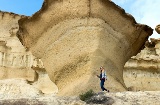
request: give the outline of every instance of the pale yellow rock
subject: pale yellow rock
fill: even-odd
[[[23,98],[34,98],[42,94],[42,92],[29,84],[28,81],[27,81],[24,79],[8,79],[4,80],[0,80],[0,99],[11,99],[18,98],[16,99],[20,98],[18,99]]]
[[[96,70],[102,65],[107,70],[108,78],[106,85],[111,91],[122,91],[126,90],[123,80],[123,74],[122,70],[125,63],[130,57],[136,54],[142,47],[147,38],[151,35],[153,30],[149,27],[145,25],[141,25],[136,23],[133,17],[127,14],[119,7],[109,0],[104,1],[98,0],[90,0],[92,1],[84,0],[66,0],[60,1],[46,0],[43,5],[42,9],[30,18],[24,18],[19,21],[20,29],[18,33],[18,37],[24,46],[30,49],[34,56],[42,59],[45,68],[51,80],[57,85],[59,90],[58,95],[76,95],[80,93],[89,89],[93,89],[96,91],[100,91],[99,80],[95,75],[100,73]]]
[[[4,80],[7,84],[7,80],[6,82],[5,79],[16,79],[20,78],[28,81],[31,83],[33,83],[32,86],[35,87],[41,91],[46,94],[56,93],[58,90],[54,83],[52,82],[51,81],[46,73],[46,72],[39,73],[38,70],[44,69],[43,62],[39,59],[34,57],[30,51],[23,46],[17,37],[16,34],[19,28],[18,24],[18,20],[25,16],[20,16],[12,13],[2,12],[0,12],[0,36],[0,80]],[[36,68],[36,72],[35,70]]]
[[[42,91],[42,93],[47,94],[57,94],[58,93],[58,89],[56,85],[51,81],[48,75],[44,69],[39,69],[35,71],[38,73],[38,80],[33,83],[32,85],[38,89]]]
[[[35,79],[37,75],[35,71],[31,69],[27,68],[29,69],[23,68],[12,68],[4,67],[0,67],[0,80],[9,79],[17,78],[21,78],[25,79],[29,81],[35,81]]]
[[[12,13],[2,12],[0,12],[0,33],[0,79],[20,78],[23,78],[29,81],[34,81],[36,77],[37,76],[35,71],[31,69],[32,62],[33,56],[31,53],[32,52],[26,51],[26,50],[22,44],[20,42],[16,35],[17,32],[19,27],[18,24],[18,20],[24,16],[17,15]]]
[[[138,92],[124,92],[112,93],[108,93],[106,94],[107,96],[112,98],[114,99],[114,103],[111,105],[159,105],[160,101],[159,99],[160,97],[160,91],[140,91]]]
[[[160,65],[159,67],[160,61],[160,54],[159,50],[160,48],[159,43],[160,45],[160,39],[151,39],[151,42],[149,43],[147,43],[146,47],[139,53],[135,56],[133,57],[125,64],[123,78],[124,76],[124,81],[126,85],[129,89],[129,90],[136,91],[141,90],[145,91],[146,90],[151,91],[155,91],[160,90],[160,71]]]

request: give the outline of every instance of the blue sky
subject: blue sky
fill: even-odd
[[[153,28],[154,29],[156,25],[160,24],[160,0],[111,0],[114,2],[118,5],[122,7],[125,11],[133,16],[138,23],[145,24]],[[30,16],[32,15],[40,9],[42,5],[43,1],[44,0],[0,0],[0,10],[3,11],[11,12],[22,15]],[[150,37],[156,38],[160,38],[160,34],[159,36],[154,30],[154,34]]]
[[[43,1],[44,0],[0,0],[0,10],[3,11],[12,12],[18,14],[29,16],[30,16],[36,12],[41,8]]]
[[[118,5],[122,7],[122,8],[126,10],[125,11],[133,16],[138,23],[145,24],[151,27],[152,27],[153,30],[154,28],[155,30],[156,25],[160,24],[160,0],[111,0],[114,2]],[[153,35],[149,38],[160,38],[160,35],[155,32],[155,31],[154,29]]]

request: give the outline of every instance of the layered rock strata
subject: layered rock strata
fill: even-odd
[[[75,95],[79,93],[88,89],[100,90],[99,85],[99,81],[95,74],[100,74],[97,70],[100,66],[104,66],[107,72],[109,79],[107,83],[107,87],[112,91],[122,91],[126,90],[123,80],[123,67],[126,61],[132,56],[137,54],[143,46],[148,37],[152,34],[152,29],[145,25],[141,25],[136,23],[133,17],[125,13],[124,10],[119,7],[109,0],[101,1],[103,0],[65,0],[61,1],[45,0],[42,9],[30,18],[26,17],[20,20],[19,21],[20,29],[18,33],[18,36],[23,45],[27,48],[31,50],[32,54],[37,57],[42,59],[47,72],[51,80],[58,86],[59,90],[59,95]]]
[[[43,64],[43,62],[39,59],[33,56],[31,52],[23,46],[17,37],[16,34],[19,28],[18,24],[18,20],[26,16],[21,16],[16,14],[4,12],[0,12],[0,36],[0,80],[4,80],[3,84],[0,85],[5,85],[7,84],[5,80],[8,79],[9,79],[13,80],[11,81],[16,83],[17,81],[17,79],[23,79],[27,81],[29,81],[27,86],[32,85],[32,87],[35,87],[40,90],[44,93],[48,94],[51,93],[55,93],[58,91],[57,88],[53,82],[52,83],[48,76],[48,75],[45,71]],[[10,89],[13,87],[9,85],[8,86],[7,88]],[[43,71],[42,73],[38,73],[41,71]],[[13,88],[17,88],[19,87],[15,87]],[[1,89],[0,92],[2,92]],[[17,95],[19,94],[18,92]]]
[[[20,78],[24,78],[28,80],[29,81],[34,81],[36,77],[36,72],[30,68],[32,64],[32,61],[33,57],[31,53],[32,52],[26,51],[26,50],[22,44],[20,42],[16,35],[16,33],[19,27],[18,24],[18,20],[25,16],[20,16],[12,13],[2,12],[0,12],[0,33],[0,75],[0,79]]]
[[[129,89],[130,90],[138,91],[139,90],[151,90],[153,91],[160,90],[160,65],[159,67],[160,61],[160,39],[151,39],[151,42],[148,42],[147,40],[145,48],[139,53],[135,56],[134,56],[125,64],[124,71],[124,81],[126,85]]]

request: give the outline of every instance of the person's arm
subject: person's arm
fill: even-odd
[[[101,76],[97,75],[98,78],[101,78],[99,77]]]

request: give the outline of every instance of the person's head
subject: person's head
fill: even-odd
[[[104,69],[101,65],[100,70],[102,71]]]

